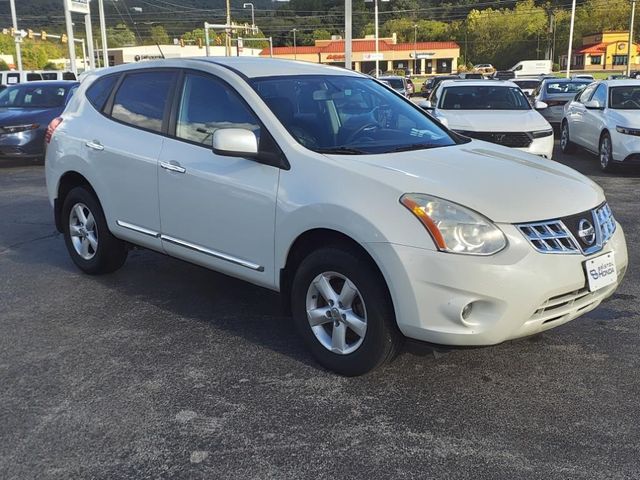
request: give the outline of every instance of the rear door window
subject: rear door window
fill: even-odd
[[[16,73],[10,73],[8,74],[7,75],[7,85],[17,84],[20,83],[20,75]]]
[[[115,85],[119,75],[108,75],[97,79],[86,91],[86,96],[89,101],[97,110],[101,111],[110,95]]]
[[[27,73],[26,78],[27,81],[35,81],[42,80],[43,78],[41,74],[37,73]]]
[[[169,101],[170,95],[174,87],[176,75],[175,71],[150,71],[127,74],[116,92],[111,113],[112,118],[133,126],[160,133],[163,129],[163,122]]]

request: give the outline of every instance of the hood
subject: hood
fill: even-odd
[[[612,123],[616,123],[616,125],[633,128],[640,128],[640,110],[631,110],[611,109],[607,109],[607,113]]]
[[[55,108],[35,108],[31,109],[13,108],[0,108],[0,126],[7,126],[32,123],[38,123],[46,127],[52,119],[61,114],[64,107],[57,107]]]
[[[483,131],[504,132],[516,132],[541,130],[550,128],[549,124],[539,113],[534,110],[524,110],[520,111],[512,110],[442,110],[438,109],[435,114],[440,118],[447,118],[449,129],[458,130]]]
[[[519,223],[551,219],[578,213],[595,207],[605,200],[603,191],[597,184],[574,170],[558,163],[516,150],[476,140],[461,145],[380,155],[339,155],[339,161],[349,164],[361,174],[366,175],[397,190],[398,197],[404,193],[424,193],[452,201],[477,211],[497,223]]]

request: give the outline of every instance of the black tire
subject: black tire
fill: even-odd
[[[604,132],[601,136],[599,144],[599,159],[600,167],[603,172],[612,172],[615,168],[613,161],[612,152],[612,145],[611,138],[608,132]]]
[[[91,191],[84,187],[76,187],[70,191],[64,200],[61,213],[61,220],[66,247],[74,263],[84,272],[88,274],[101,274],[110,273],[120,268],[124,263],[127,257],[126,243],[114,237],[109,230],[99,201]],[[94,237],[97,241],[97,246],[94,250],[91,246],[88,253],[92,258],[85,258],[77,251],[72,239],[70,222],[72,211],[79,205],[84,206],[83,211],[88,212],[93,216],[95,227]],[[84,228],[84,234],[89,229]]]
[[[576,151],[576,145],[570,141],[569,128],[567,121],[563,121],[561,125],[560,136],[560,143],[561,151],[566,154],[570,154]],[[566,134],[566,140],[564,135]]]
[[[315,358],[321,365],[328,369],[345,376],[355,376],[364,374],[380,366],[394,357],[400,348],[403,338],[397,327],[391,299],[384,280],[380,273],[363,254],[354,249],[345,248],[340,246],[328,246],[315,251],[305,258],[300,264],[295,274],[291,294],[291,301],[293,320],[299,333]],[[360,293],[353,302],[352,311],[356,310],[355,304],[361,296],[362,304],[366,305],[366,331],[359,345],[353,352],[344,354],[335,353],[323,345],[312,329],[307,314],[307,302],[312,283],[321,273],[330,272],[347,277]],[[329,321],[322,328],[333,333],[334,321]],[[348,335],[358,337],[355,332],[345,328]],[[319,308],[331,308],[327,305]],[[325,301],[321,298],[315,301]]]

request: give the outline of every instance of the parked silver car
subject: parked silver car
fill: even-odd
[[[546,103],[547,107],[538,110],[552,126],[559,127],[563,117],[563,112],[564,106],[567,102],[572,100],[576,95],[587,87],[591,83],[589,80],[552,78],[545,78],[532,94],[531,101],[534,106],[538,102]]]

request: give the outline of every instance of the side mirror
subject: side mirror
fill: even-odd
[[[585,108],[590,109],[603,109],[603,105],[597,100],[593,100],[593,99],[586,102],[585,103]]]
[[[219,129],[214,132],[212,141],[213,153],[226,156],[255,158],[258,154],[258,142],[255,134],[250,130],[239,128],[228,128],[226,129]]]
[[[434,108],[429,100],[423,100],[419,102],[418,101],[418,106],[423,109],[426,110],[431,110]]]
[[[536,101],[534,105],[534,108],[537,110],[548,108],[548,104],[544,102],[540,101]]]

